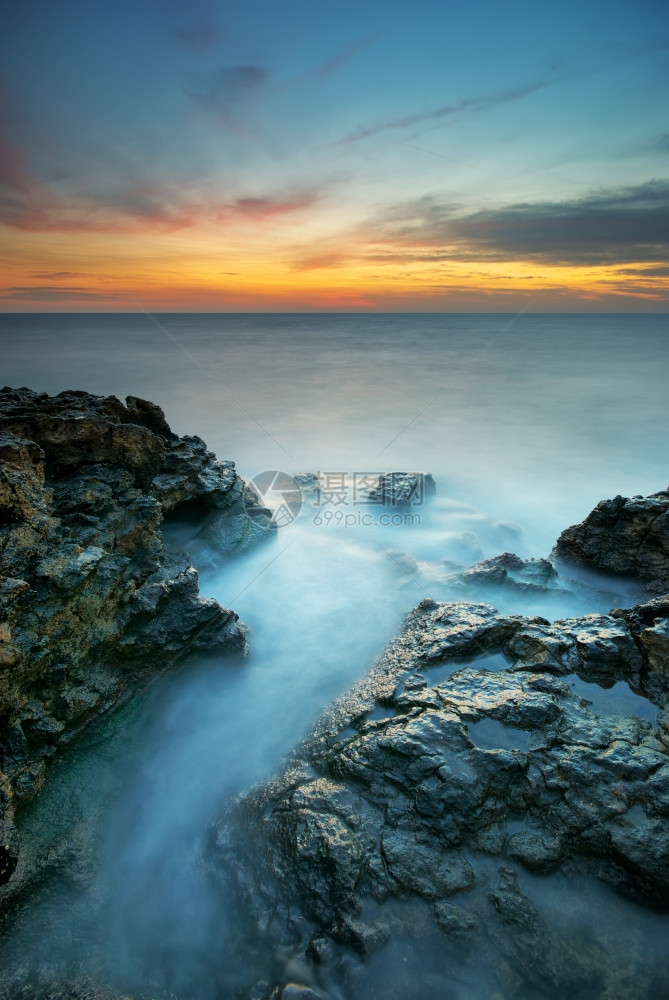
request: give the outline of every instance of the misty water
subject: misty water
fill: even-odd
[[[70,388],[148,398],[159,404],[177,434],[200,434],[219,458],[232,459],[247,480],[266,470],[319,473],[333,488],[344,477],[349,490],[343,502],[305,503],[296,520],[277,531],[274,540],[234,560],[202,559],[200,592],[235,610],[249,629],[250,654],[243,660],[200,657],[159,678],[128,707],[64,755],[21,823],[27,853],[43,860],[66,833],[83,843],[94,829],[95,842],[81,849],[98,872],[96,879],[43,875],[5,934],[0,961],[45,981],[73,960],[129,990],[152,990],[185,1000],[218,1000],[281,970],[281,955],[261,955],[204,861],[213,824],[229,800],[276,770],[322,708],[368,668],[411,608],[424,598],[489,601],[502,611],[559,618],[631,604],[640,595],[633,583],[583,575],[544,594],[498,589],[457,590],[452,571],[507,550],[524,557],[548,555],[561,529],[582,519],[602,497],[650,493],[667,487],[667,318],[663,316],[445,315],[205,315],[1,316],[2,382],[54,393]],[[659,961],[668,926],[663,916],[642,911],[600,886],[586,890],[555,877],[531,879],[535,905],[549,913],[571,912],[572,926],[646,962]],[[356,478],[396,470],[432,472],[438,496],[413,510],[413,520],[388,525],[350,494]],[[420,995],[397,987],[408,976],[424,975],[423,996],[433,995],[428,979],[444,983],[445,968],[435,946],[406,943],[389,959],[370,962],[361,997]],[[654,721],[656,709],[622,683],[608,689],[576,680],[577,690],[599,711],[626,712]],[[464,1000],[488,995],[489,969],[475,980],[454,974],[444,995]],[[624,937],[631,918],[643,928],[643,946]],[[180,544],[178,525],[166,532],[170,545]],[[499,736],[478,723],[483,744]]]

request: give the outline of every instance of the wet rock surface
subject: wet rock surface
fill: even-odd
[[[193,520],[239,513],[245,486],[230,462],[218,462],[198,437],[178,438],[170,429],[159,406],[136,398],[96,397],[83,392],[66,392],[54,397],[24,389],[0,390],[0,773],[0,884],[18,880],[18,844],[11,820],[14,806],[30,799],[43,783],[46,761],[100,715],[126,701],[151,674],[163,670],[188,649],[244,651],[245,637],[234,613],[198,593],[198,576],[185,553],[165,550],[161,528],[164,517],[184,512]]]
[[[463,571],[453,575],[453,582],[465,588],[497,587],[501,586],[520,592],[531,592],[542,593],[558,587],[558,572],[547,559],[523,559],[511,552],[506,553],[480,561]]]
[[[575,995],[651,996],[637,984],[638,994],[603,991],[605,956],[593,965],[551,930],[524,893],[525,880],[548,874],[595,879],[653,907],[669,904],[669,742],[663,729],[630,714],[598,713],[569,686],[570,674],[596,687],[622,681],[663,708],[667,702],[661,680],[669,667],[663,639],[641,641],[646,632],[663,637],[665,604],[659,600],[631,610],[557,621],[500,614],[486,604],[440,603],[427,599],[418,606],[371,672],[323,715],[282,774],[246,798],[219,826],[215,856],[220,869],[236,873],[237,887],[260,926],[291,928],[294,945],[311,963],[314,989],[323,984],[356,996],[356,973],[347,970],[347,953],[369,956],[396,932],[382,914],[397,904],[423,908],[419,934],[440,932],[453,941],[465,939],[479,926],[487,930],[478,947],[494,949],[498,994],[562,997],[575,990]]]
[[[632,575],[652,584],[659,593],[669,590],[669,491],[661,491],[646,497],[638,496],[630,499],[620,496],[600,502],[581,524],[572,526],[563,531],[555,546],[554,555],[564,561],[616,574]]]
[[[380,476],[376,487],[369,491],[368,502],[401,509],[413,506],[420,506],[425,501],[435,495],[436,487],[432,475],[428,473],[391,472]]]

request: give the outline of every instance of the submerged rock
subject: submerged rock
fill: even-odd
[[[125,401],[70,391],[51,397],[28,390],[4,388],[0,394],[0,769],[0,836],[0,883],[9,881],[17,867],[17,845],[11,824],[12,801],[29,799],[42,785],[46,762],[60,747],[103,713],[127,700],[151,673],[163,670],[188,649],[244,651],[245,639],[236,614],[198,595],[198,574],[184,553],[166,553],[160,528],[164,515],[186,510],[190,517],[235,508],[245,488],[230,462],[218,462],[198,437],[178,438],[169,428],[159,407],[131,396]]]
[[[560,535],[554,550],[555,556],[568,562],[612,573],[637,576],[642,580],[655,583],[658,590],[665,591],[669,586],[669,491],[662,491],[646,497],[637,496],[631,499],[620,496],[600,502],[582,523],[568,528]]]
[[[321,494],[321,487],[318,473],[308,472],[301,472],[293,475],[292,479],[301,492],[303,498],[312,501],[319,501]]]
[[[378,485],[369,491],[368,502],[391,507],[404,508],[411,506],[420,506],[437,492],[433,476],[427,473],[392,472],[379,476]]]
[[[272,926],[264,912],[292,931],[296,949],[313,958],[313,940],[330,940],[335,945],[333,977],[348,947],[366,955],[379,937],[375,906],[396,902],[430,903],[433,928],[458,938],[482,924],[519,984],[546,988],[550,997],[594,985],[593,971],[547,929],[519,887],[519,874],[558,871],[591,875],[653,904],[669,903],[669,756],[657,728],[633,715],[596,714],[563,678],[573,673],[588,681],[625,681],[648,692],[662,707],[666,697],[651,679],[669,669],[663,643],[639,643],[625,616],[660,634],[657,623],[665,605],[549,623],[544,619],[500,614],[487,604],[436,603],[427,598],[409,616],[404,627],[369,674],[325,712],[282,773],[246,798],[219,826],[217,862],[237,879],[237,888],[261,925]],[[492,860],[501,863],[498,887],[486,894]]]
[[[482,587],[493,586],[505,586],[521,592],[535,591],[541,593],[557,586],[558,573],[547,559],[522,559],[513,553],[505,552],[500,555],[480,561],[455,577],[453,581],[468,586]]]

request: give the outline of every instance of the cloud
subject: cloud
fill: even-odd
[[[31,273],[31,277],[40,280],[50,281],[69,280],[76,278],[88,277],[85,272],[67,271],[61,271],[41,272],[37,271]]]
[[[194,49],[203,49],[211,47],[219,41],[221,36],[220,28],[214,22],[194,21],[189,24],[178,25],[168,30],[187,48]]]
[[[239,124],[232,112],[247,96],[262,86],[268,78],[268,74],[263,68],[253,65],[238,66],[223,67],[208,73],[189,74],[185,84],[185,92],[190,99],[203,110],[214,116],[216,120],[231,127],[238,128]]]
[[[337,141],[334,145],[350,144],[369,138],[383,131],[407,129],[425,123],[440,120],[465,111],[476,111],[521,99],[557,82],[558,78],[553,77],[528,84],[522,87],[478,98],[467,98],[455,104],[445,105],[425,111],[388,120],[379,124],[357,129]]]
[[[315,188],[295,189],[277,194],[259,193],[225,199],[212,198],[210,192],[193,181],[170,184],[129,183],[126,178],[118,178],[114,190],[81,190],[75,194],[56,194],[52,188],[33,179],[25,167],[19,150],[0,137],[0,153],[5,152],[0,173],[0,224],[23,231],[100,232],[114,233],[151,232],[171,233],[203,223],[227,221],[235,218],[259,225],[310,208],[321,197]],[[77,273],[56,272],[43,274],[44,280],[59,280],[70,277],[78,277]]]
[[[191,209],[178,199],[171,200],[168,196],[163,202],[159,195],[133,190],[112,195],[79,195],[68,198],[58,197],[45,185],[35,185],[25,193],[21,192],[0,198],[0,222],[8,227],[30,232],[127,232],[151,230],[170,232],[190,226],[195,221]]]
[[[42,285],[44,286],[14,286],[0,290],[0,299],[12,301],[33,301],[37,302],[48,301],[73,300],[79,301],[86,300],[91,301],[108,300],[111,296],[93,292],[81,287],[65,288],[57,286]]]
[[[669,261],[669,181],[654,180],[643,184],[614,191],[600,191],[575,200],[559,202],[520,203],[466,214],[459,207],[430,196],[393,206],[380,216],[365,224],[360,235],[371,243],[388,245],[396,251],[443,254],[445,259],[501,261],[506,260],[529,260],[555,265],[603,264]]]
[[[554,263],[612,263],[620,261],[660,261],[669,259],[669,181],[652,181],[635,187],[628,187],[616,192],[600,192],[575,201],[558,203],[521,204],[494,211],[481,212],[459,222],[458,234],[470,244],[494,253],[500,250],[507,256],[515,251],[524,257]]]
[[[669,265],[664,266],[639,267],[631,268],[618,268],[615,273],[619,274],[633,276],[653,278],[658,277],[669,277]]]
[[[6,138],[0,134],[0,187],[11,192],[25,195],[31,192],[32,184],[25,170],[20,151]]]
[[[284,198],[254,197],[239,198],[230,206],[230,210],[240,216],[255,219],[268,219],[278,216],[301,211],[310,207],[318,201],[318,195],[312,191],[305,191]]]
[[[665,51],[669,46],[667,41],[661,39],[648,45],[628,47],[626,51],[618,51],[614,57],[602,60],[599,64],[585,65],[578,67],[567,67],[562,59],[552,60],[550,68],[550,75],[522,86],[497,93],[478,97],[468,97],[454,104],[447,104],[412,114],[386,120],[377,124],[361,127],[349,133],[333,144],[340,145],[358,142],[388,130],[401,130],[444,119],[463,112],[477,112],[492,107],[517,101],[553,85],[588,76],[608,69],[613,66],[618,68],[624,60],[633,59],[653,53]]]
[[[331,252],[309,254],[295,260],[292,265],[294,269],[306,271],[311,270],[336,268],[344,265],[350,259],[350,255],[340,252],[335,251]]]
[[[216,44],[222,37],[222,31],[217,19],[214,6],[206,0],[164,0],[161,6],[165,21],[165,30],[180,47],[197,51],[209,48]]]
[[[323,79],[331,75],[351,60],[361,51],[369,46],[374,40],[373,36],[369,36],[340,51],[324,62],[314,71],[313,76],[319,79]]]
[[[23,156],[17,147],[0,133],[0,220],[11,226],[22,228],[24,222],[38,226],[47,224],[50,210],[55,206],[56,200],[48,188],[35,180],[25,165]]]

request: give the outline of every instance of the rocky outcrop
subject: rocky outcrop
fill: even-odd
[[[395,904],[428,906],[431,917],[419,934],[442,932],[456,946],[480,926],[488,931],[477,947],[498,949],[492,966],[509,967],[517,985],[542,986],[552,998],[587,986],[594,971],[552,935],[524,893],[521,882],[535,873],[563,872],[588,874],[652,904],[669,903],[669,741],[666,729],[636,717],[632,704],[642,689],[662,710],[667,696],[657,678],[667,675],[666,604],[659,601],[628,611],[559,621],[502,615],[486,604],[440,604],[428,598],[420,604],[372,671],[323,715],[283,773],[247,798],[220,826],[216,851],[222,869],[236,873],[238,887],[259,925],[291,927],[295,948],[311,966],[311,985],[331,979],[347,995],[356,995],[355,979],[342,974],[347,950],[371,955],[390,931],[380,910],[391,915]],[[602,694],[596,682],[629,684],[629,714],[599,713],[563,679],[575,675]],[[596,975],[605,975],[606,955]]]
[[[394,472],[384,474],[379,477],[377,486],[370,490],[368,494],[368,502],[401,509],[413,506],[419,506],[436,494],[435,482],[431,474],[418,473]]]
[[[560,535],[554,550],[555,556],[568,562],[616,574],[632,575],[654,584],[658,591],[669,590],[669,491],[662,491],[646,497],[637,496],[631,499],[620,496],[600,502],[582,523],[568,528]]]
[[[500,555],[480,561],[462,572],[453,575],[453,582],[464,586],[477,588],[502,586],[520,592],[543,592],[558,586],[558,573],[547,559],[522,559],[513,553],[505,552]]]
[[[9,880],[17,864],[17,844],[11,821],[14,801],[29,799],[42,784],[47,759],[101,714],[125,701],[152,672],[163,670],[188,649],[244,650],[245,639],[234,613],[198,596],[198,575],[185,554],[165,551],[160,527],[165,516],[183,513],[196,522],[225,516],[246,517],[243,504],[254,507],[231,462],[218,462],[198,437],[176,437],[158,406],[135,398],[96,397],[82,392],[66,392],[54,397],[5,388],[0,393],[0,767],[0,884]]]

